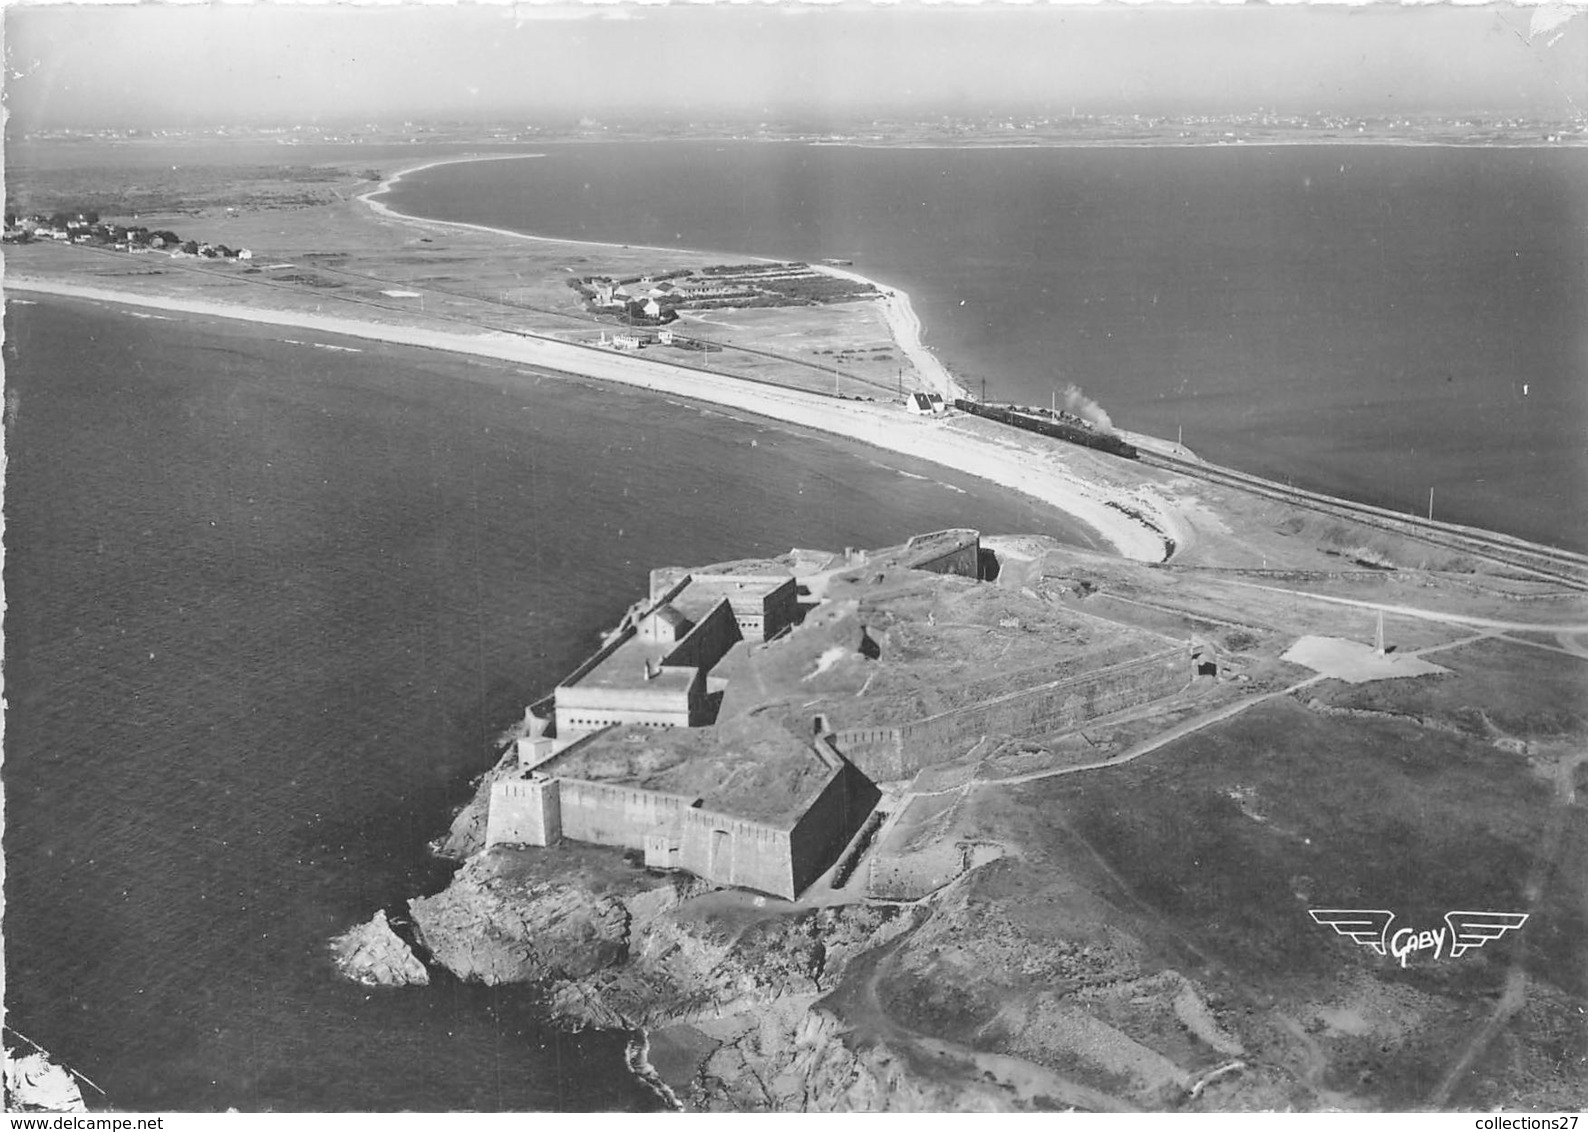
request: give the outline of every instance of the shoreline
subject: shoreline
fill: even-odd
[[[1139,491],[1107,488],[1033,456],[1032,448],[1019,446],[1025,434],[1012,434],[1006,444],[943,427],[948,422],[908,416],[893,403],[842,400],[785,387],[764,384],[547,338],[483,330],[473,333],[373,322],[349,317],[252,307],[232,303],[152,296],[7,274],[6,289],[299,329],[494,359],[714,405],[840,437],[942,466],[1026,495],[1062,513],[1106,542],[1121,558],[1156,563],[1167,559],[1171,544],[1184,545],[1171,515],[1155,512],[1156,526],[1130,515],[1122,507],[1139,509],[1143,502]]]
[[[562,238],[461,221],[442,220],[404,213],[377,199],[408,175],[439,166],[480,161],[515,160],[546,156],[537,154],[464,156],[434,160],[402,168],[389,175],[373,188],[354,197],[383,218],[414,225],[437,225],[512,239],[572,245],[582,247],[679,254],[738,256],[752,262],[777,263],[788,261],[766,256],[698,249]],[[950,401],[969,392],[955,381],[945,365],[939,361],[922,339],[924,328],[905,290],[849,270],[815,262],[807,265],[817,273],[874,287],[882,297],[878,300],[895,343],[910,361],[922,381]]]

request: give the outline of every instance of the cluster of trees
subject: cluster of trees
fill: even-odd
[[[808,263],[801,261],[788,262],[712,265],[699,269],[702,275],[720,275],[724,274],[751,275],[808,270]]]

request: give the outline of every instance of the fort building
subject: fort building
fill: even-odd
[[[836,862],[882,796],[876,783],[897,782],[1020,736],[1062,732],[1100,716],[1179,692],[1194,671],[1189,644],[1090,615],[1026,588],[980,584],[983,551],[974,529],[923,534],[888,549],[826,556],[802,551],[783,560],[652,572],[649,593],[595,654],[560,683],[532,734],[517,740],[515,765],[491,786],[485,843],[545,846],[564,838],[636,851],[653,868],[686,870],[710,881],[793,899]],[[820,599],[801,606],[802,592]]]
[[[713,721],[709,672],[742,640],[762,641],[787,631],[798,615],[795,579],[791,576],[673,573],[664,578],[653,574],[651,600],[629,618],[604,647],[560,683],[554,697],[556,731],[562,737],[620,724],[660,728],[707,726]]]
[[[776,637],[794,624],[798,615],[797,583],[793,575],[786,570],[780,573],[722,573],[705,570],[685,574],[686,584],[680,589],[676,569],[651,572],[651,601],[656,602],[665,600],[681,611],[700,610],[721,600],[727,600],[744,638],[764,641]]]
[[[686,870],[714,883],[747,888],[792,899],[828,868],[874,807],[880,792],[822,738],[797,737],[774,723],[750,717],[691,732],[661,732],[633,726],[613,727],[569,747],[527,775],[500,780],[492,786],[487,843],[554,844],[560,837],[640,851],[648,867]]]

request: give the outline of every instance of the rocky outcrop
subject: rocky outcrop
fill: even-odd
[[[912,914],[895,909],[853,905],[818,910],[780,910],[774,905],[730,931],[707,913],[685,919],[661,914],[635,931],[627,963],[556,983],[550,996],[554,1015],[569,1026],[636,1029],[717,1020],[741,1014],[763,1012],[786,999],[809,1004],[833,986],[854,958],[893,938],[914,923]]]
[[[436,962],[460,978],[492,984],[576,979],[624,962],[628,954],[631,915],[620,896],[594,894],[577,881],[516,877],[498,868],[498,855],[482,854],[468,861],[442,893],[409,901],[418,938]]]
[[[338,970],[346,977],[367,985],[393,986],[426,985],[430,982],[426,967],[391,927],[385,912],[381,910],[367,923],[355,927],[332,941],[331,947]]]
[[[884,1047],[858,1054],[845,1045],[849,1028],[818,1005],[858,960],[914,929],[924,911],[855,905],[823,909],[797,909],[742,893],[718,892],[681,875],[661,879],[630,869],[633,884],[613,886],[612,876],[544,862],[529,852],[498,848],[470,859],[443,893],[409,903],[419,939],[435,962],[459,977],[490,983],[535,982],[543,987],[553,1017],[567,1029],[648,1030],[657,1079],[690,1108],[710,1110],[928,1109],[954,1105],[954,1097],[913,1074]]]

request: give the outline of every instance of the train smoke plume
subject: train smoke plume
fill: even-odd
[[[1098,430],[1112,432],[1114,428],[1109,414],[1093,400],[1085,395],[1077,385],[1069,384],[1064,391],[1064,406],[1066,410],[1093,424]]]

